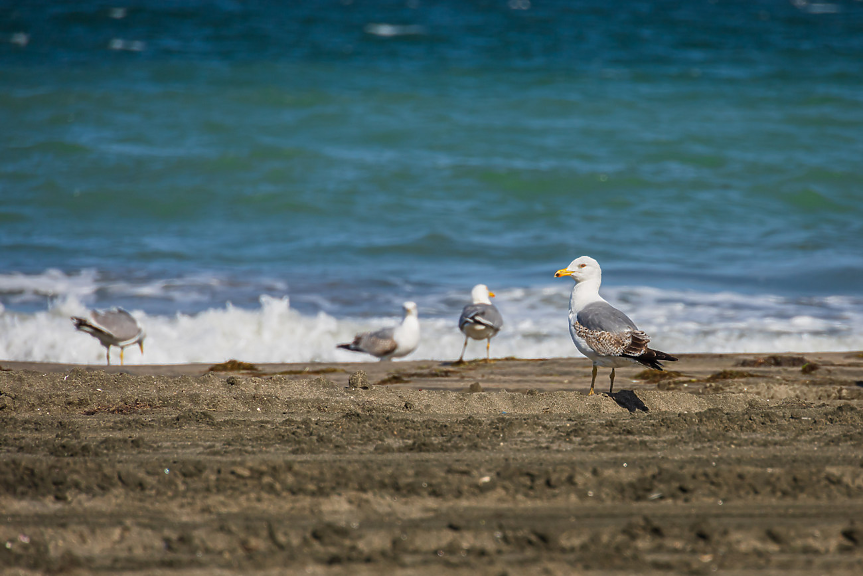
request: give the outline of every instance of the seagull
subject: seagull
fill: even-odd
[[[120,348],[121,366],[124,360],[123,356],[125,347],[138,343],[143,355],[143,342],[146,335],[143,329],[132,315],[124,309],[116,307],[106,311],[91,311],[89,319],[77,317],[71,317],[76,329],[89,334],[98,339],[102,345],[106,347],[106,354],[107,364],[110,365],[110,346],[116,346]]]
[[[616,367],[622,367],[633,364],[646,366],[653,369],[663,370],[660,360],[677,361],[676,357],[648,347],[649,337],[636,326],[634,322],[621,311],[613,307],[598,294],[601,281],[601,268],[596,260],[587,256],[581,256],[571,262],[569,266],[556,272],[555,277],[571,276],[576,282],[571,294],[569,316],[569,328],[572,339],[579,351],[593,362],[591,385],[589,395],[595,395],[594,387],[598,366],[611,367],[609,395],[612,393]]]
[[[471,291],[472,304],[465,306],[459,319],[459,328],[465,335],[465,340],[459,363],[463,362],[463,358],[469,338],[478,340],[487,339],[487,360],[490,360],[490,340],[499,332],[503,325],[503,319],[497,308],[491,302],[489,298],[496,296],[483,284],[478,284]]]
[[[393,358],[406,356],[417,348],[420,338],[420,329],[416,302],[407,301],[402,305],[405,313],[402,323],[395,327],[386,328],[375,331],[358,334],[351,343],[341,344],[336,347],[352,351],[368,353],[378,358],[382,361],[387,361]]]

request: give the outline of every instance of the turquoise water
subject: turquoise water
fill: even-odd
[[[393,322],[403,299],[416,299],[431,333],[445,335],[476,282],[508,295],[509,354],[568,354],[568,334],[537,321],[565,313],[568,286],[552,280],[553,272],[584,253],[600,260],[606,286],[639,324],[665,331],[677,349],[850,349],[863,346],[863,203],[863,3],[649,2],[368,2],[354,1],[283,6],[266,3],[152,3],[117,13],[108,2],[54,3],[0,8],[0,301],[6,324],[33,338],[0,337],[0,358],[90,360],[86,339],[70,353],[68,335],[49,338],[38,323],[87,306],[124,305],[167,330],[179,316],[202,325],[207,313],[234,324],[236,309],[265,314],[261,296],[289,299],[290,322],[331,328],[314,348],[269,346],[265,359],[329,359],[329,342],[369,323]],[[184,361],[203,355],[177,343],[149,360]],[[427,357],[449,356],[450,343],[427,350]],[[228,333],[210,349],[236,350]]]

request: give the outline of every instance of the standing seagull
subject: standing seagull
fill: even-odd
[[[593,395],[598,366],[611,367],[609,395],[612,393],[616,367],[639,364],[658,370],[663,370],[660,360],[677,361],[675,357],[648,347],[649,337],[637,328],[634,322],[623,313],[610,305],[598,293],[601,282],[601,269],[597,261],[585,255],[572,261],[568,267],[557,271],[555,277],[571,276],[576,282],[571,294],[569,316],[569,327],[571,336],[578,350],[593,362],[591,385],[589,395]]]
[[[417,348],[420,338],[420,328],[418,318],[417,306],[414,302],[408,301],[403,304],[405,314],[402,323],[395,327],[386,328],[375,331],[358,334],[351,343],[338,345],[337,347],[353,351],[369,353],[382,361],[386,361],[392,358],[406,356]]]
[[[490,358],[490,340],[499,332],[503,325],[503,319],[497,308],[491,304],[490,297],[495,297],[494,293],[489,291],[486,285],[478,284],[471,291],[472,304],[465,306],[459,319],[459,328],[465,335],[465,340],[459,363],[463,362],[463,358],[469,338],[478,340],[487,339],[487,362]]]
[[[143,355],[143,343],[145,336],[144,330],[130,313],[121,308],[113,308],[106,311],[92,311],[89,319],[74,317],[70,318],[77,329],[87,333],[98,339],[102,345],[106,347],[106,354],[107,364],[110,365],[110,346],[120,347],[120,353],[121,365],[123,365],[123,356],[125,347],[138,343]]]

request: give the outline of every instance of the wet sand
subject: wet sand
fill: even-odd
[[[428,361],[363,364],[262,365],[241,370],[208,372],[209,365],[100,367],[0,362],[0,569],[5,574],[67,573],[318,574],[671,574],[863,574],[863,353],[821,353],[800,355],[688,355],[664,373],[619,369],[614,394],[589,397],[590,363],[578,359],[508,360],[456,364]],[[597,391],[608,390],[607,370],[600,370]]]

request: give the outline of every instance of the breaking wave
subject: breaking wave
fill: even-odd
[[[647,287],[621,287],[602,290],[605,297],[628,314],[652,337],[653,346],[671,353],[741,353],[844,351],[863,349],[863,299],[852,296],[797,298],[769,295],[664,290]],[[371,357],[337,349],[336,344],[352,340],[355,333],[399,323],[396,306],[391,314],[373,313],[363,317],[339,317],[331,312],[303,313],[291,307],[289,296],[260,295],[257,307],[240,307],[227,303],[194,313],[153,314],[135,308],[131,310],[147,331],[144,356],[135,348],[127,349],[127,364],[217,363],[234,357],[249,362],[296,362],[373,361]],[[0,360],[103,364],[105,351],[95,339],[75,330],[68,317],[85,314],[99,283],[85,275],[72,281],[41,275],[28,284],[23,278],[2,277],[6,292],[11,288],[22,294],[34,294],[40,285],[53,296],[45,309],[29,312],[0,308]],[[505,318],[505,328],[492,342],[492,357],[578,357],[567,330],[568,286],[562,285],[498,290],[495,302]],[[455,326],[465,294],[445,293],[418,298],[423,339],[417,351],[405,359],[445,360],[458,358],[464,338]],[[480,358],[486,353],[482,342],[471,342],[465,358]]]

